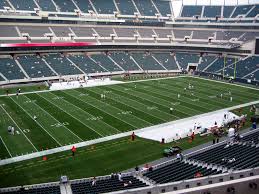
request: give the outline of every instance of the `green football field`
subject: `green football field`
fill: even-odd
[[[61,91],[33,93],[19,96],[0,97],[0,158],[2,159],[19,155],[76,143],[134,130],[179,119],[236,105],[259,100],[259,94],[258,90],[190,77],[178,77],[178,78],[136,82],[106,86]],[[16,130],[14,135],[8,134],[7,130],[8,126],[14,126]],[[195,87],[191,90],[187,89],[190,82]],[[170,107],[175,108],[172,115],[169,110]],[[101,99],[101,94],[106,94],[106,99]],[[223,93],[223,99],[219,96]],[[230,96],[234,98],[230,102]],[[176,97],[180,93],[180,98]],[[38,119],[33,119],[35,115]]]

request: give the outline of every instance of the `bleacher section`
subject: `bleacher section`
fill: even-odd
[[[152,56],[151,54],[136,53],[132,53],[132,56],[138,64],[143,70],[165,70]]]
[[[160,184],[182,180],[191,179],[196,177],[196,173],[200,173],[202,175],[200,176],[205,176],[217,174],[221,173],[221,171],[214,170],[208,169],[204,167],[201,167],[194,165],[178,161],[174,162],[171,163],[171,164],[161,167],[149,172],[148,172],[143,175],[147,177],[150,179],[154,180],[155,182]]]
[[[8,80],[23,79],[26,77],[22,71],[18,66],[15,61],[15,60],[8,58],[0,58],[0,70],[1,72]]]
[[[97,73],[106,72],[106,70],[104,69],[99,65],[92,60],[87,56],[83,55],[70,55],[68,58],[72,61],[73,61],[76,66],[77,66],[86,73],[88,74],[89,73]]]
[[[183,68],[185,71],[187,68],[189,63],[198,63],[199,61],[199,55],[195,54],[181,53],[176,53],[176,58],[178,62],[182,69]]]
[[[71,63],[67,58],[62,56],[58,54],[51,54],[44,56],[44,58],[51,67],[60,75],[75,75],[82,74],[82,72],[77,69],[76,66]]]
[[[34,55],[27,55],[23,56],[17,57],[17,59],[23,68],[31,78],[35,78],[46,77],[56,76],[56,74],[43,62],[41,58]]]
[[[9,192],[5,192],[1,194],[61,194],[60,190],[60,186],[58,185],[56,186],[48,186],[33,188],[28,188],[24,187],[23,189],[20,189],[16,191],[13,190]]]
[[[132,176],[124,176],[126,177],[122,177],[122,181],[118,180],[118,178],[110,178],[96,181],[96,185],[92,186],[92,180],[83,181],[78,183],[72,183],[71,186],[72,190],[74,194],[83,194],[104,193],[113,192],[121,190],[125,190],[142,187],[148,186],[147,185],[139,180]]]

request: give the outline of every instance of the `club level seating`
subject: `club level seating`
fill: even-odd
[[[74,64],[71,63],[67,58],[62,56],[58,54],[51,54],[44,56],[45,59],[50,66],[60,75],[76,75],[81,74],[83,73],[79,71]]]
[[[207,66],[208,68],[208,64],[209,65],[214,61],[216,61],[214,60],[218,58],[215,56],[203,56],[202,59],[203,60],[199,63],[198,68],[199,71],[203,71]]]
[[[202,30],[196,30],[192,32],[194,33],[193,34],[192,39],[204,39],[206,40],[210,37],[214,37],[216,32],[214,31],[206,30],[200,31]]]
[[[139,65],[143,70],[165,70],[152,56],[151,54],[137,53],[132,53],[132,56]]]
[[[219,146],[191,157],[190,159],[196,160],[204,162],[211,164],[216,164],[239,170],[242,169],[255,167],[259,166],[258,158],[259,150],[258,148],[250,146],[251,145],[241,145],[237,144],[229,145],[224,144],[224,145]],[[223,160],[225,159],[232,159],[235,158],[235,161],[229,162]]]
[[[186,36],[191,36],[192,30],[173,30],[173,31],[175,38],[182,38],[182,39]]]
[[[203,17],[212,17],[219,16],[220,18],[221,14],[221,10],[222,6],[205,6],[204,9]]]
[[[71,32],[68,27],[64,27],[58,26],[60,27],[51,27],[51,28],[56,36],[59,37],[68,37]]]
[[[190,17],[197,16],[195,15],[201,16],[202,8],[202,6],[195,6],[189,5],[185,5],[184,7],[183,5],[181,16],[184,17]]]
[[[112,14],[116,11],[117,11],[115,6],[113,2],[113,0],[104,0],[106,1],[100,0],[92,0],[92,2],[94,6],[96,9],[96,11],[100,14]]]
[[[174,56],[173,56],[169,53],[153,53],[152,55],[168,70],[177,70],[178,68],[178,67],[174,58]]]
[[[2,193],[4,194],[58,194],[62,193],[60,191],[60,186],[47,186],[49,187],[35,188],[29,188],[29,187],[24,189],[24,190],[13,191],[7,192]]]
[[[238,16],[239,15],[246,15],[251,8],[254,6],[252,5],[240,5],[242,6],[237,6],[234,12],[231,17],[234,18]]]
[[[135,11],[136,13],[137,11],[134,5],[131,0],[115,0],[116,3],[119,9],[121,14],[124,15],[134,15]]]
[[[183,69],[187,69],[189,63],[198,63],[199,61],[199,55],[186,53],[176,53],[176,58],[179,64]]]
[[[0,71],[8,80],[23,79],[25,78],[25,76],[20,68],[19,68],[14,60],[9,58],[0,58]]]
[[[31,78],[36,78],[45,77],[56,76],[56,74],[43,62],[41,58],[33,55],[24,55],[26,56],[21,56],[17,57],[17,59],[23,68]]]
[[[199,172],[202,176],[206,176],[220,173],[222,171],[212,170],[208,169],[204,167],[200,167],[190,164],[178,161],[177,161],[168,165],[161,167],[149,172],[148,172],[143,175],[147,177],[150,179],[154,180],[155,182],[160,184],[182,180],[190,179],[195,178],[195,174]]]
[[[140,70],[139,68],[132,59],[130,54],[128,53],[114,52],[110,54],[111,58],[120,66],[126,71],[133,71]]]
[[[104,68],[108,71],[111,72],[122,71],[122,69],[121,69],[111,60],[104,54],[99,54],[97,55],[91,55],[91,58]]]
[[[84,71],[86,73],[97,73],[106,72],[106,70],[104,69],[99,65],[92,60],[87,56],[83,55],[70,55],[68,58],[74,62],[74,64]]]
[[[91,194],[104,193],[113,192],[121,190],[126,190],[130,189],[143,187],[147,186],[146,184],[140,181],[134,177],[132,176],[125,176],[127,177],[122,177],[122,181],[119,181],[118,178],[110,178],[101,180],[97,180],[95,186],[92,186],[92,181],[90,180],[84,182],[78,183],[72,183],[71,186],[72,190],[74,194],[87,194],[87,193]],[[128,183],[130,180],[132,184],[128,185],[129,186],[124,186],[124,183]]]
[[[35,4],[33,0],[9,0],[11,4],[15,7],[16,10],[27,10],[34,11],[34,8],[38,8],[36,4]]]
[[[155,7],[151,1],[152,0],[134,0],[137,7],[141,15],[151,16],[155,16],[156,12],[157,14],[158,12]]]
[[[51,32],[47,26],[39,26],[35,27],[31,26],[20,26],[18,27],[21,33],[28,33],[30,37],[44,37],[44,34],[48,33],[52,33]]]

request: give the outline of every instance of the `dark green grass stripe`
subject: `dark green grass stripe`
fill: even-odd
[[[114,98],[113,94],[106,94],[106,97],[105,102],[113,106],[125,111],[131,111],[133,115],[146,121],[153,124],[153,125],[158,124],[164,121],[151,115],[147,114],[143,111],[140,111],[140,110],[125,104],[121,103],[119,98],[117,99]],[[92,97],[98,98],[102,92],[97,93],[97,89],[96,88],[94,89],[89,89],[88,92]]]
[[[134,95],[156,103],[159,104],[169,111],[169,108],[172,107],[172,103],[174,103],[172,100],[171,102],[160,98],[158,95],[153,94],[150,92],[148,92],[144,91],[144,92],[137,88],[135,89],[132,88]],[[185,110],[184,112],[182,109],[182,107],[179,107],[180,105],[176,108],[175,106],[173,113],[174,111],[174,115],[178,116],[176,117],[183,118],[188,117],[192,115],[190,112]],[[125,88],[124,87],[120,85],[119,85],[115,87],[117,87],[121,89]]]
[[[0,160],[3,159],[5,159],[11,157],[6,148],[4,144],[1,139],[0,137]]]
[[[180,93],[180,99],[177,100],[184,102],[183,103],[191,104],[187,102],[189,102],[193,103],[196,103],[194,102],[190,102],[192,101],[195,97],[196,96],[192,96],[190,92],[186,92],[183,90],[183,86],[181,89],[176,87],[171,87],[169,84],[157,82],[150,82],[146,83],[143,83],[144,85],[155,88],[165,91],[167,91],[167,93],[171,93],[172,98],[174,95],[176,99],[178,93],[179,95]],[[212,111],[220,107],[213,104],[211,104],[209,100],[203,96],[203,98],[199,95],[199,99],[203,99],[202,100],[199,100],[199,102],[196,108],[200,109],[199,108],[199,107],[204,108],[205,106],[207,110],[211,110]]]
[[[22,129],[29,129],[30,131],[30,133],[26,134],[33,144],[38,150],[49,148],[54,148],[58,146],[58,144],[41,128],[29,115],[12,100],[9,97],[7,98],[0,99],[6,104],[14,111],[11,113],[12,117]]]
[[[159,103],[152,101],[152,100],[141,97],[134,94],[133,93],[130,89],[126,90],[119,88],[117,88],[119,87],[114,85],[112,86],[107,86],[107,88],[108,88],[114,92],[120,95],[133,100],[137,100],[137,101],[150,107],[154,107],[159,108],[157,109],[167,115],[167,117],[171,118],[171,120],[175,120],[180,118],[174,113],[175,114],[169,114],[169,108],[164,106]],[[126,92],[126,91],[130,91],[131,92]]]
[[[37,100],[38,104],[43,107],[46,111],[61,122],[68,122],[69,124],[69,129],[71,130],[81,138],[84,140],[89,140],[98,138],[100,136],[89,128],[86,127],[86,126],[79,122],[68,114],[56,106],[47,101],[47,100],[40,95],[37,95],[35,94],[31,96],[33,99]]]
[[[78,93],[75,93],[74,90],[72,91],[66,91],[57,93],[57,95],[61,95],[65,97],[68,101],[76,106],[80,107],[85,111],[91,113],[92,116],[95,117],[99,117],[101,116],[103,118],[102,121],[111,126],[114,128],[113,133],[117,133],[121,131],[127,131],[132,129],[134,127],[118,119],[113,116],[102,111],[98,109],[93,106],[91,106],[91,103],[87,103],[87,101],[83,101],[78,97]]]
[[[192,111],[194,111],[194,114],[199,114],[201,113],[211,111],[208,108],[196,105],[195,104],[194,102],[190,102],[191,100],[184,101],[180,99],[177,98],[177,93],[175,92],[169,92],[165,89],[164,88],[156,87],[153,84],[153,87],[149,86],[149,88],[145,88],[145,85],[143,88],[143,83],[140,87],[143,91],[152,93],[153,94],[168,101],[172,101],[172,100],[176,101],[181,102],[182,107],[186,107],[183,110],[187,108]],[[139,86],[138,87],[139,89]]]

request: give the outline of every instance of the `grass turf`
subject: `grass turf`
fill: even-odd
[[[47,149],[102,137],[158,124],[220,109],[252,101],[259,100],[259,92],[253,89],[195,78],[189,77],[180,77],[172,79],[149,80],[141,82],[131,82],[124,84],[60,91],[28,94],[18,96],[0,97],[1,118],[0,119],[0,135],[2,139],[0,146],[0,150],[4,150],[0,156],[4,158],[24,154],[44,149]],[[16,135],[12,136],[7,133],[7,126],[13,125],[16,129]],[[194,84],[194,90],[183,89],[188,87],[189,83]],[[174,106],[174,112],[170,115],[169,108]],[[107,99],[100,99],[101,94],[105,94]],[[230,96],[233,96],[233,102],[230,101]],[[220,94],[223,94],[223,98],[219,98]],[[180,99],[176,96],[180,94]],[[33,116],[37,116],[36,121]]]

